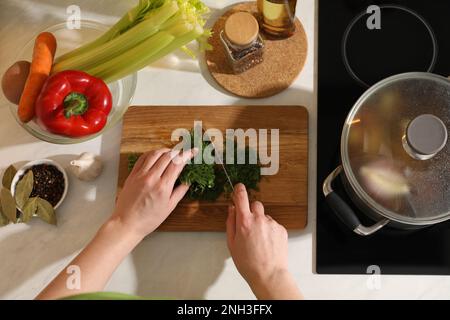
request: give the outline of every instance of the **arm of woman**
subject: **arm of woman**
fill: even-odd
[[[182,184],[174,187],[177,179],[188,160],[196,154],[197,150],[192,150],[179,154],[167,148],[147,153],[141,156],[127,179],[119,196],[114,213],[99,230],[93,239],[77,257],[38,295],[35,299],[55,299],[90,292],[95,292],[103,290],[112,274],[118,266],[143,238],[155,230],[168,216],[188,191],[189,186]],[[79,273],[80,279],[79,286],[74,288],[68,282],[72,276],[67,271],[70,266],[75,266]]]

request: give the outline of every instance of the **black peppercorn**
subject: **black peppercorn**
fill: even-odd
[[[63,195],[65,187],[65,182],[64,177],[61,171],[56,167],[52,165],[44,164],[39,164],[41,165],[36,165],[25,171],[24,175],[28,173],[29,170],[32,170],[34,178],[33,188],[30,197],[35,197],[37,196],[48,201],[48,202],[54,206],[60,201]]]

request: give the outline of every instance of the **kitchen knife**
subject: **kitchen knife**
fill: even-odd
[[[231,180],[229,175],[223,162],[222,160],[220,163],[223,169],[229,184],[230,184],[230,186],[233,192],[234,192],[234,187]]]
[[[228,182],[230,186],[232,191],[234,192],[234,188],[233,184],[224,164],[223,159],[223,155],[221,158],[218,154],[218,152],[215,152],[215,155],[214,155],[217,162],[221,165],[224,172],[226,176]],[[208,135],[207,137],[208,139],[212,145],[215,151],[219,149],[216,148],[216,146],[212,140]]]

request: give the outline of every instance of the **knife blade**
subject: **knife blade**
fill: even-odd
[[[229,175],[227,171],[223,162],[222,160],[221,165],[223,169],[229,184],[230,184],[231,189],[234,193],[234,187],[231,180]]]
[[[214,156],[217,162],[221,165],[224,172],[226,176],[228,182],[230,186],[232,191],[234,192],[234,187],[230,177],[226,168],[223,161],[223,157],[221,157],[217,154],[220,152],[215,152],[215,154]],[[212,140],[209,136],[207,136],[215,151],[219,150],[216,147],[216,146]]]

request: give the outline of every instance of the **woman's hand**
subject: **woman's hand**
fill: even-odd
[[[197,148],[183,153],[177,153],[169,149],[162,149],[143,154],[138,160],[126,181],[117,201],[116,209],[112,219],[118,219],[129,230],[140,237],[144,237],[155,230],[168,216],[174,209],[178,203],[184,197],[190,186],[182,184],[176,187],[175,186],[176,181],[188,160],[197,154]]]
[[[257,297],[261,299],[300,299],[301,295],[288,269],[288,235],[286,229],[265,213],[263,204],[259,202],[254,202],[250,205],[245,185],[237,184],[233,193],[234,206],[230,206],[227,222],[227,236],[228,246],[235,264],[240,273],[248,283]]]
[[[185,185],[174,186],[176,181],[187,161],[196,154],[196,149],[185,153],[179,154],[167,149],[149,152],[141,156],[127,179],[118,199],[115,213],[99,230],[93,239],[69,265],[78,267],[83,273],[78,287],[72,288],[67,287],[68,279],[72,273],[64,270],[38,295],[37,299],[54,299],[89,292],[95,292],[103,290],[115,269],[145,236],[153,231],[165,220],[185,194],[189,187]]]

